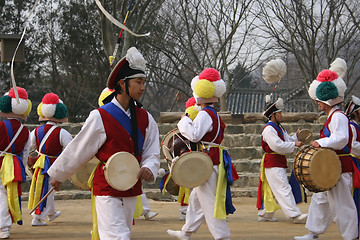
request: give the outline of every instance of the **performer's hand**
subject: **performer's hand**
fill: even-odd
[[[137,177],[140,179],[144,180],[148,182],[150,182],[154,180],[154,177],[150,169],[146,167],[142,167],[139,172]]]
[[[296,143],[295,141],[295,146],[300,147],[304,145],[305,144],[301,141],[297,141]]]
[[[312,146],[316,148],[321,147],[319,143],[317,141],[313,141],[312,144]]]
[[[54,179],[51,181],[51,185],[56,188],[54,189],[57,191],[61,190],[60,189],[61,184],[63,183],[58,181]]]
[[[296,133],[297,137],[301,129],[300,128],[299,126],[298,129]]]
[[[188,114],[186,113],[182,115],[181,118],[181,119],[186,116],[188,116]]]

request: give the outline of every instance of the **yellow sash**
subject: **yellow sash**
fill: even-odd
[[[260,178],[262,183],[261,187],[262,195],[264,202],[264,207],[266,212],[274,212],[279,209],[280,209],[279,205],[277,204],[275,200],[271,189],[266,178],[264,165],[264,161],[266,153],[265,153],[262,158],[260,169],[261,173],[260,174]],[[278,153],[273,153],[276,154]]]
[[[96,211],[95,198],[93,194],[93,180],[95,171],[100,164],[102,164],[100,161],[96,167],[95,166],[88,180],[88,186],[91,190],[91,197],[92,215],[92,233],[91,240],[100,240],[100,238],[98,232],[97,216]]]
[[[143,205],[141,195],[138,195],[137,197],[136,206],[134,214],[134,218],[137,218],[141,216],[143,212]]]
[[[14,223],[22,220],[21,207],[20,209],[18,190],[19,183],[17,182],[13,182],[14,178],[15,178],[14,173],[14,156],[11,154],[5,154],[0,171],[0,176],[2,184],[6,187],[7,191],[7,196],[9,209],[12,217],[12,222]]]
[[[41,199],[43,182],[44,180],[44,175],[40,173],[44,168],[46,155],[41,154],[40,156],[35,163],[33,167],[35,169],[34,172],[29,192],[28,209],[33,209],[40,200]]]
[[[189,204],[190,188],[185,188],[180,186],[179,189],[178,197],[177,202],[182,203],[182,199],[184,199],[183,203],[185,204]]]

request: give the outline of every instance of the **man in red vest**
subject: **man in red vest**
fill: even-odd
[[[299,147],[303,145],[303,142],[299,141],[296,134],[291,137],[281,125],[282,119],[283,100],[280,98],[275,102],[269,103],[264,114],[269,120],[262,132],[262,136],[261,140],[263,150],[265,151],[261,165],[261,175],[259,185],[257,206],[260,211],[258,213],[258,222],[273,221],[277,221],[277,219],[273,217],[276,210],[281,208],[287,218],[291,219],[295,223],[303,223],[308,215],[306,214],[302,214],[296,203],[286,172],[287,166],[287,160],[285,154],[294,152],[296,146]],[[274,195],[276,199],[272,199]]]
[[[94,169],[92,184],[92,191],[94,196],[94,205],[96,209],[96,214],[93,218],[93,239],[115,239],[130,240],[137,196],[142,194],[142,179],[154,184],[160,165],[160,150],[158,126],[150,113],[140,107],[140,99],[145,89],[145,75],[146,61],[138,50],[133,47],[127,50],[126,56],[120,60],[108,76],[107,88],[116,90],[104,100],[106,104],[91,112],[80,132],[66,148],[47,172],[53,179],[51,183],[59,191],[59,185],[95,156],[102,162]],[[110,157],[119,152],[131,153],[135,159],[139,164],[140,170],[137,174],[137,181],[135,185],[124,191],[117,190],[110,186],[105,176],[104,165]],[[123,167],[128,168],[128,164]]]
[[[303,240],[318,239],[319,234],[323,234],[332,223],[335,218],[339,230],[343,239],[348,240],[353,240],[358,238],[358,219],[356,206],[352,195],[353,187],[353,161],[351,155],[351,151],[352,133],[349,120],[345,114],[339,109],[338,105],[344,101],[344,94],[346,89],[346,85],[342,78],[338,76],[338,74],[333,71],[327,69],[320,72],[317,77],[311,84],[309,88],[309,94],[312,99],[316,100],[319,106],[320,110],[325,112],[328,116],[323,128],[320,132],[320,139],[312,142],[312,147],[324,147],[333,149],[337,154],[341,162],[342,172],[340,179],[336,186],[329,191],[314,193],[311,202],[305,227],[309,232],[307,235],[294,237],[295,240]]]
[[[235,212],[230,200],[228,206],[223,198],[218,195],[217,187],[222,179],[218,176],[223,176],[218,172],[224,171],[224,167],[220,168],[225,160],[225,151],[221,145],[224,135],[225,124],[221,119],[215,109],[214,105],[225,91],[225,82],[221,79],[218,70],[211,68],[207,68],[201,72],[198,76],[193,79],[191,85],[197,104],[200,105],[202,110],[197,114],[194,120],[184,114],[178,124],[178,129],[182,135],[192,142],[198,143],[200,148],[209,155],[213,163],[213,170],[209,179],[204,183],[192,189],[189,199],[189,204],[187,209],[185,223],[180,231],[174,231],[169,229],[167,232],[171,236],[181,240],[189,240],[205,220],[214,239],[221,240],[226,240],[230,239],[230,230],[226,221],[226,214]],[[235,171],[234,177],[230,172],[231,180],[224,178],[224,181],[235,181],[238,177]],[[230,162],[227,163],[231,172],[232,170],[231,159],[229,158]],[[231,194],[229,189],[230,196],[226,199],[231,199]],[[222,207],[224,211],[218,211]],[[223,190],[227,191],[226,186]],[[224,198],[229,196],[225,194]],[[228,207],[225,211],[225,207]]]
[[[58,126],[59,123],[68,121],[67,116],[68,111],[66,106],[58,96],[57,94],[51,93],[47,93],[43,98],[38,107],[39,122],[46,121],[46,123],[33,130],[30,135],[31,139],[31,149],[36,149],[37,155],[36,161],[32,167],[34,168],[34,173],[29,193],[28,209],[33,209],[38,203],[43,196],[47,194],[51,187],[49,178],[46,172],[67,145],[71,142],[72,138],[71,134],[66,130]],[[32,214],[32,226],[45,226],[46,224],[45,219],[47,215],[50,222],[54,220],[61,215],[61,211],[56,211],[54,199],[54,192],[51,192],[49,196],[37,208]]]
[[[13,88],[0,99],[0,117],[5,117],[6,119],[0,122],[0,239],[5,239],[10,237],[10,231],[12,224],[16,222],[17,224],[22,225],[21,203],[21,183],[26,181],[25,167],[27,163],[30,147],[30,132],[19,120],[25,120],[31,109],[31,103],[28,98],[28,94],[24,88],[17,87],[17,93]],[[10,168],[14,172],[8,172]]]

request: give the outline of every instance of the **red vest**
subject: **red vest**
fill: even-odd
[[[339,156],[341,163],[342,167],[342,171],[343,173],[348,172],[353,172],[353,168],[352,159],[350,156]],[[351,153],[352,141],[352,131],[350,126],[350,122],[348,120],[348,125],[349,137],[347,145],[343,148],[347,148],[349,152],[347,152],[342,149],[343,150],[334,150],[338,155],[347,154]],[[320,138],[329,137],[328,135],[327,137],[325,131],[330,132],[329,128],[329,124],[331,121],[333,114],[338,111],[345,116],[345,114],[338,109],[337,109],[329,116],[323,127],[320,131]]]
[[[276,167],[287,168],[287,160],[285,156],[286,155],[282,155],[275,153],[274,152],[264,140],[263,142],[263,137],[261,137],[261,141],[262,149],[265,151],[264,166],[266,168]],[[272,127],[277,131],[278,135],[281,140],[285,141],[283,136],[277,129],[270,125],[265,125],[265,127],[263,129],[263,130],[267,127]]]
[[[51,158],[50,156],[58,156],[62,152],[63,148],[60,142],[60,133],[61,129],[60,127],[56,127],[52,132],[48,138],[45,143],[46,152],[44,152],[40,151],[48,156],[49,156],[50,163],[51,165],[57,159],[55,158]],[[38,132],[39,128],[38,126],[35,130],[36,143],[36,147],[39,151],[40,144],[41,142],[39,141]],[[50,129],[53,125],[49,124],[45,124],[44,134],[46,135],[46,134]]]
[[[204,109],[210,116],[213,122],[212,131],[206,133],[201,140],[202,141],[211,142],[215,137],[218,133],[218,119],[216,115],[210,110],[208,109]],[[219,165],[220,163],[219,148],[215,147],[211,147],[209,152],[208,153],[212,160],[214,165]],[[215,139],[214,143],[215,143],[220,145],[224,137],[224,131],[226,126],[219,116],[220,124],[220,136]]]
[[[105,142],[99,150],[96,156],[98,159],[104,163],[114,154],[118,152],[124,151],[129,153],[134,154],[134,144],[132,139],[128,132],[123,128],[120,123],[107,112],[103,108],[98,108],[103,122],[107,138]],[[102,163],[95,171],[93,182],[93,191],[94,195],[103,196],[126,197],[136,196],[142,194],[142,186],[140,178],[137,183],[130,189],[126,191],[119,191],[112,188],[107,182],[105,178],[103,167]],[[137,117],[138,127],[145,139],[146,129],[149,123],[148,120],[148,113],[143,109],[136,107],[136,111]],[[139,163],[141,162],[142,156],[140,155],[136,157]]]
[[[13,151],[11,147],[7,150],[7,152],[18,155],[24,150],[25,145],[27,142],[29,138],[29,130],[24,126],[14,143],[15,145],[15,151]],[[8,145],[9,145],[10,141],[4,121],[0,121],[0,149],[1,151],[5,150]],[[13,156],[14,164],[14,178],[13,182],[22,182],[22,173],[20,165],[17,156]],[[14,119],[9,119],[12,127],[13,135],[15,135],[21,124],[18,120]],[[0,167],[2,166],[2,162],[4,157],[0,157]],[[20,194],[21,196],[21,190],[19,187]]]

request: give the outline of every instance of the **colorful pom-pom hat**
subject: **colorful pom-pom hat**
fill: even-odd
[[[192,120],[194,120],[197,115],[200,110],[201,112],[201,108],[200,106],[196,104],[196,99],[193,97],[192,97],[188,99],[186,103],[186,109],[185,113],[187,113],[188,117]]]
[[[58,96],[57,94],[53,93],[48,93],[44,95],[44,96],[41,103],[38,105],[37,112],[39,116],[39,121],[44,121],[63,122],[67,122],[68,120],[67,116],[68,112],[66,105],[63,102]]]
[[[359,110],[360,110],[360,99],[357,97],[353,95],[351,100],[346,106],[345,113],[350,119],[351,117],[351,115],[355,112]]]
[[[344,95],[347,87],[343,79],[334,71],[326,69],[319,73],[317,77],[310,85],[308,92],[310,96],[313,100],[319,101],[324,103],[331,107],[341,103],[344,101]]]
[[[143,56],[135,47],[132,47],[127,50],[126,56],[121,59],[112,70],[107,80],[107,87],[110,89],[115,89],[116,84],[118,83],[120,79],[128,79],[132,78],[145,77],[146,63],[146,61]]]
[[[32,107],[32,103],[31,102],[28,98],[28,94],[26,90],[24,88],[18,87],[16,88],[18,93],[19,99],[16,99],[14,88],[11,88],[9,92],[5,93],[5,95],[4,96],[0,98],[0,116],[3,117],[12,118],[10,117],[26,120],[26,119],[30,112]]]
[[[197,76],[192,79],[191,83],[191,87],[197,104],[208,103],[213,103],[218,102],[218,98],[219,98],[225,93],[226,89],[226,84],[221,78],[219,73],[216,69],[212,68],[206,68]]]
[[[264,113],[262,114],[264,115],[268,118],[270,118],[273,113],[280,112],[282,111],[284,104],[283,100],[282,98],[278,98],[277,101],[273,102],[270,102],[270,97],[266,97],[267,107]]]
[[[112,90],[107,87],[101,92],[101,93],[98,99],[98,103],[99,107],[103,106],[104,105],[103,100],[105,99],[115,91],[113,90]]]

